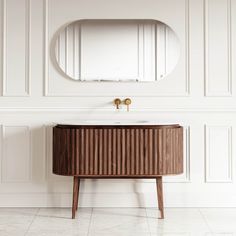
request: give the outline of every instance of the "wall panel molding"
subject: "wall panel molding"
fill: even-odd
[[[0,124],[0,185],[2,181],[2,167],[3,153],[3,127],[1,123]]]
[[[2,183],[10,183],[27,182],[31,182],[32,175],[31,170],[32,172],[31,158],[32,154],[32,150],[31,144],[32,140],[31,135],[30,126],[12,125],[2,125],[2,150],[1,175]]]
[[[232,174],[233,167],[232,162],[233,164],[232,155],[232,126],[212,125],[205,125],[205,183],[231,183],[233,180],[233,172]]]
[[[205,87],[204,89],[206,97],[225,97],[232,96],[232,47],[231,43],[232,39],[231,34],[231,0],[204,0],[204,66],[204,73]],[[222,4],[224,1],[224,5]]]
[[[189,57],[190,49],[190,38],[189,33],[190,15],[190,6],[189,1],[191,0],[185,0],[185,94],[186,96],[190,96],[190,61],[190,55]]]
[[[85,95],[86,94],[80,94],[79,92],[62,92],[58,90],[52,88],[50,81],[51,77],[50,72],[50,67],[54,65],[50,65],[50,52],[49,35],[50,29],[49,31],[50,25],[50,0],[44,0],[44,10],[43,8],[44,16],[43,22],[44,26],[44,96],[49,97],[95,97],[100,96],[104,97],[108,97],[111,95],[105,95],[103,92],[102,94],[97,92],[93,93],[89,92]],[[184,80],[183,91],[176,94],[174,92],[158,93],[152,94],[148,93],[144,95],[140,95],[140,93],[132,93],[132,96],[141,97],[186,97],[190,96],[190,72],[189,66],[190,68],[189,55],[190,51],[189,38],[189,23],[190,13],[189,0],[184,0],[184,5],[185,17],[184,15],[185,21],[184,23],[185,31],[184,60],[185,68],[183,79]],[[79,84],[82,82],[78,82],[78,85],[73,80],[73,87],[78,87],[78,91],[80,90]],[[64,76],[65,81],[69,79],[70,81],[70,77]],[[148,63],[143,62],[140,64],[144,64],[143,68]],[[72,86],[68,84],[69,87]],[[143,76],[145,77],[145,73]]]
[[[11,97],[19,97],[30,96],[31,68],[31,37],[30,39],[31,33],[31,0],[24,0],[24,4],[20,4],[23,1],[9,0],[11,1],[3,0],[3,53],[2,58],[3,56],[2,79],[2,96]],[[25,33],[24,52],[24,56],[22,59],[22,55],[17,55],[18,51],[16,47],[13,50],[15,49],[14,54],[9,57],[8,47],[9,41],[10,41],[19,40],[16,38],[21,38],[21,35],[13,35],[8,39],[8,32],[12,29],[9,25],[8,18],[8,10],[12,11],[14,8],[9,10],[7,6],[16,2],[23,8],[23,12],[25,9],[24,35]],[[20,71],[12,73],[9,77],[9,71],[17,71],[18,63],[23,61],[25,66],[19,66],[20,70],[24,67],[24,72]],[[10,89],[9,83],[11,79],[13,79],[12,84],[18,83],[19,90],[16,89],[17,85],[12,91],[10,90],[14,87],[12,85]],[[11,48],[13,44],[14,45],[18,45],[16,43],[11,42]],[[8,59],[11,58],[12,60],[9,65]],[[8,68],[14,66],[14,70]],[[17,48],[20,49],[22,45]],[[20,31],[16,33],[21,33]],[[15,37],[14,40],[12,37]],[[13,14],[13,12],[10,13]],[[16,19],[18,21],[20,20]]]
[[[6,52],[6,37],[5,39],[6,33],[5,34],[6,26],[6,0],[2,0],[0,3],[1,9],[1,82],[1,96],[3,96],[4,92],[4,80],[6,76],[5,75],[5,71],[6,63],[5,58]]]
[[[108,108],[86,107],[79,107],[81,108],[75,107],[58,107],[54,106],[52,107],[8,107],[10,108],[4,107],[0,107],[0,113],[21,113],[26,112],[24,113],[33,112],[37,112],[41,113],[46,112],[52,113],[53,112],[63,112],[61,113],[68,112],[78,113],[81,112],[91,112],[92,109],[96,109],[97,112],[112,112],[113,115],[115,110],[114,107]],[[179,113],[234,113],[236,112],[236,108],[209,108],[205,107],[199,108],[177,108],[173,107],[163,108],[148,108],[142,107],[144,108],[132,108],[131,112],[150,112],[150,114],[156,112],[160,113],[164,112],[175,113],[181,112]],[[126,113],[126,108],[123,108],[122,112]]]
[[[26,73],[25,80],[25,91],[26,95],[30,96],[31,94],[31,57],[31,20],[31,0],[27,0],[26,5],[27,10],[26,13],[26,41],[25,43],[26,47],[25,58],[26,64],[25,69]]]
[[[43,41],[44,47],[43,45],[44,50],[44,54],[43,52],[44,58],[44,66],[43,70],[44,78],[44,96],[48,96],[49,94],[49,44],[48,40],[49,41],[48,37],[49,23],[48,19],[49,15],[49,0],[44,0],[43,9],[43,27],[44,25],[43,34]]]

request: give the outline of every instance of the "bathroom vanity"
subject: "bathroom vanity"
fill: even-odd
[[[78,205],[80,179],[89,178],[144,178],[155,178],[157,188],[158,204],[162,219],[164,217],[162,180],[162,176],[167,175],[174,175],[183,173],[183,127],[177,124],[159,125],[154,123],[140,124],[131,123],[127,124],[117,122],[112,124],[73,124],[58,124],[53,129],[53,173],[59,175],[70,176],[74,176],[72,212],[72,218],[74,218]]]

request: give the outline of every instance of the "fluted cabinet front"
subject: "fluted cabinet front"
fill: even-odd
[[[165,127],[155,126],[148,127],[144,126],[138,126],[134,127],[130,126],[88,126],[64,127],[59,125],[53,128],[53,172],[60,175],[102,177],[148,177],[171,174],[179,174],[183,172],[183,128],[180,126],[169,126]]]

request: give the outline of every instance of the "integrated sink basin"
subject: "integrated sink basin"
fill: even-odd
[[[73,121],[63,122],[59,124],[62,125],[67,125],[69,126],[74,125],[78,126],[79,125],[160,125],[158,126],[167,125],[173,125],[173,124],[161,122],[154,121],[148,120],[76,120],[78,121]],[[178,125],[177,123],[176,125]]]
[[[86,123],[95,125],[98,124],[102,124],[106,125],[107,124],[116,125],[120,125],[135,124],[142,124],[149,123],[149,121],[145,120],[88,120],[84,122]]]

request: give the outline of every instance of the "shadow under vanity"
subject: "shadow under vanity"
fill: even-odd
[[[73,192],[72,217],[74,220],[76,211],[78,207],[78,203],[80,180],[88,178],[94,179],[99,178],[140,178],[138,179],[152,178],[156,179],[157,194],[160,213],[160,218],[164,218],[163,195],[162,176],[179,174],[183,173],[183,127],[177,124],[164,125],[152,124],[111,124],[107,125],[79,124],[58,124],[53,129],[53,173],[59,175],[70,176],[74,176]]]

